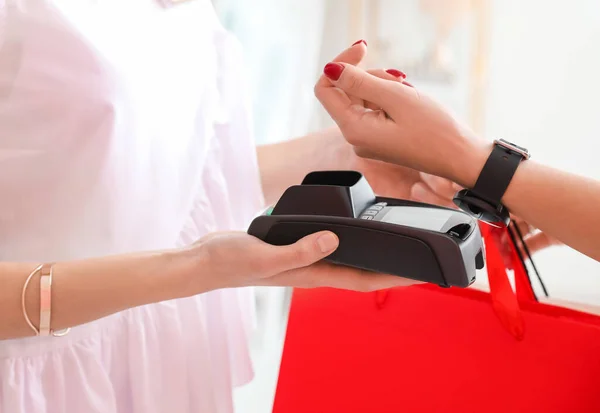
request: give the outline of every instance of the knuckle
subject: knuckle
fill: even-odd
[[[353,75],[349,76],[347,80],[347,85],[348,89],[354,92],[358,92],[363,89],[364,81],[364,76],[357,75],[353,74]]]
[[[361,137],[362,132],[361,127],[361,115],[360,111],[363,109],[357,109],[356,105],[351,105],[345,112],[343,116],[339,116],[335,121],[345,137],[349,137],[355,140]]]
[[[345,132],[344,136],[347,142],[353,146],[355,153],[359,149],[358,145],[361,144],[361,139],[360,135],[354,132],[350,131],[346,133]]]
[[[313,261],[313,257],[312,250],[307,243],[302,243],[302,245],[298,245],[293,254],[293,258],[295,262],[301,265]]]
[[[367,148],[359,145],[363,142],[357,142],[353,148],[355,154],[359,157],[365,159],[377,159],[377,158],[374,153]]]
[[[353,148],[356,155],[360,157],[367,157],[367,152],[365,148],[358,146],[354,146],[354,148]],[[352,143],[351,141],[350,143]]]
[[[355,148],[361,147],[365,146],[367,137],[370,133],[365,133],[365,128],[361,124],[356,117],[352,116],[343,127],[339,127],[343,135],[347,142]]]
[[[321,98],[322,88],[318,83],[314,86],[313,91],[313,92],[315,96],[320,102]]]

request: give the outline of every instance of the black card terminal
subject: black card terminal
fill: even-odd
[[[482,237],[476,220],[462,211],[399,199],[377,197],[364,177],[357,171],[321,171],[308,174],[301,184],[288,188],[274,207],[266,214],[255,218],[247,232],[273,245],[288,245],[309,234],[324,230],[333,231],[339,238],[340,244],[337,250],[325,259],[329,262],[436,284],[445,287],[467,287],[475,281],[476,269],[484,268],[484,254]]]

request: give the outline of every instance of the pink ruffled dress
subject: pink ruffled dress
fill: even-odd
[[[220,25],[209,0],[193,0],[167,9],[157,0],[0,0],[0,260],[41,262],[174,247],[191,243],[210,231],[244,229],[263,203],[244,85],[240,47]],[[232,413],[231,388],[251,380],[252,372],[246,339],[253,322],[252,291],[232,289],[131,309],[73,329],[67,337],[31,338],[0,341],[0,413],[203,413]]]

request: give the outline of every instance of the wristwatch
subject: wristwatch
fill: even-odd
[[[529,150],[502,139],[494,140],[494,147],[481,172],[473,188],[459,191],[452,200],[462,210],[480,220],[491,224],[508,225],[510,221],[510,213],[501,201],[518,167],[522,161],[530,158]]]

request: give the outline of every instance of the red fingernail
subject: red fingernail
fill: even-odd
[[[364,46],[368,46],[367,42],[365,40],[361,39],[361,40],[357,41],[351,45],[353,46],[358,45],[358,44],[363,43],[366,45]]]
[[[407,86],[415,88],[414,87],[414,86],[408,82],[404,81],[402,83]]]
[[[344,65],[337,63],[328,63],[324,68],[324,74],[330,79],[334,81],[337,81],[340,77],[344,69]]]
[[[405,73],[399,70],[395,69],[389,69],[385,71],[395,77],[404,79],[407,77]]]

